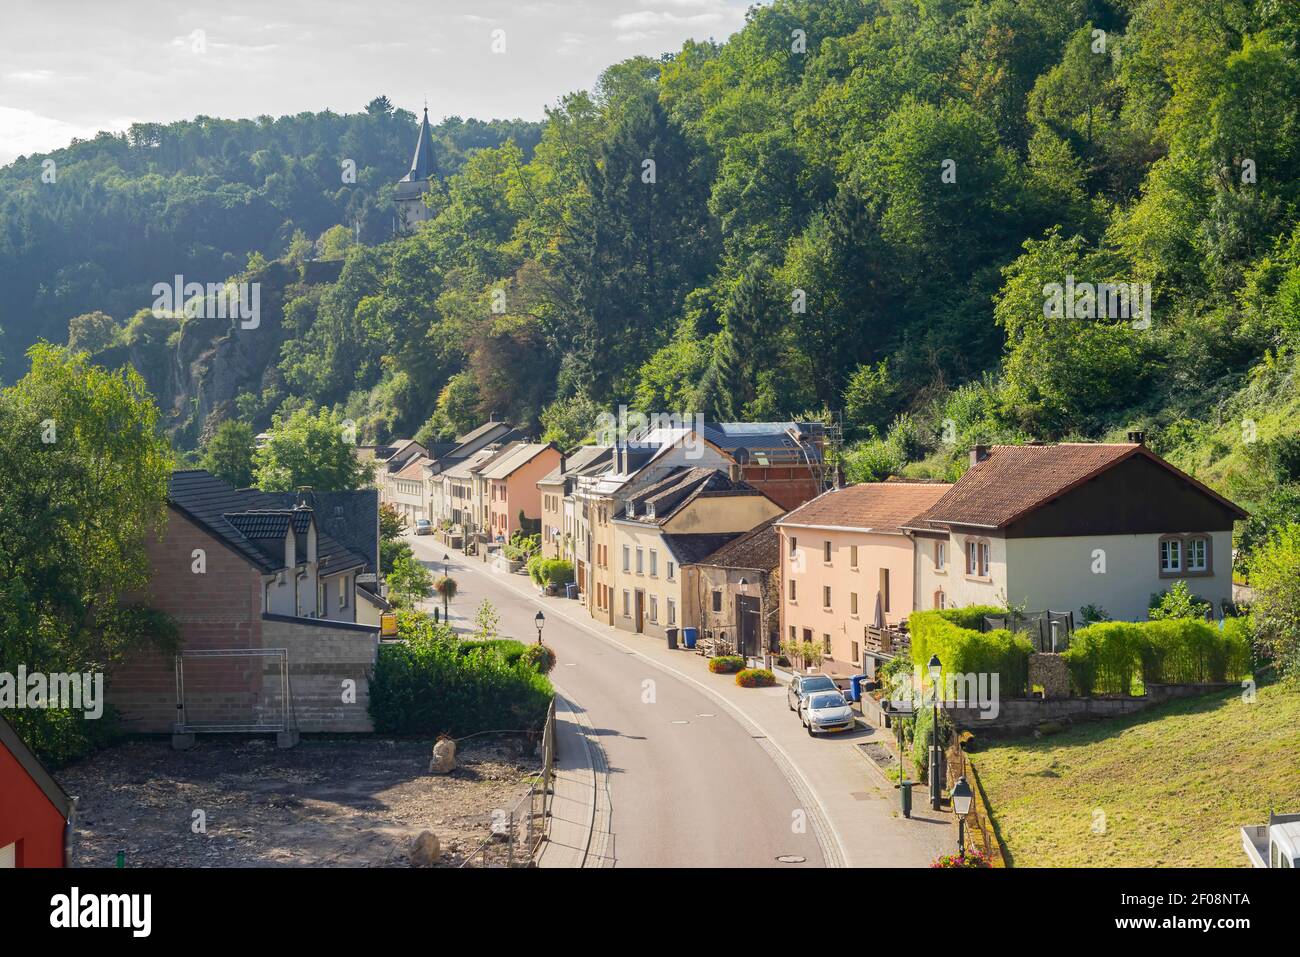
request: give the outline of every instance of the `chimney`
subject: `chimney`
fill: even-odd
[[[559,474],[564,476],[567,466],[567,456],[561,452],[559,460]]]
[[[989,457],[989,447],[986,445],[978,444],[971,447],[970,454],[970,465],[973,466],[985,460]]]
[[[737,463],[732,462],[728,468],[728,473],[729,477],[732,482],[740,482],[742,477],[741,470],[741,466]]]
[[[1129,431],[1127,435],[1128,442],[1139,445],[1145,445],[1147,435],[1145,431],[1136,431]]]
[[[301,486],[297,488],[296,508],[306,508],[310,507],[310,501],[312,493],[312,488],[308,486]]]

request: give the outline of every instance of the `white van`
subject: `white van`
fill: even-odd
[[[1268,824],[1241,827],[1243,849],[1254,868],[1300,868],[1300,814],[1274,815],[1270,813]]]

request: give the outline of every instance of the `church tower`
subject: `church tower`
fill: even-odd
[[[434,167],[432,134],[426,105],[419,130],[417,143],[408,174],[396,184],[394,198],[397,209],[397,228],[399,232],[408,232],[415,228],[417,224],[431,217],[431,210],[423,203],[423,196],[430,188],[430,179],[436,172]]]

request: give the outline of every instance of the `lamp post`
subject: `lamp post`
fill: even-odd
[[[964,775],[958,779],[951,792],[952,808],[958,819],[959,831],[959,854],[964,854],[964,832],[965,820],[971,809],[973,802],[973,793]]]
[[[939,683],[942,671],[940,659],[934,653],[928,663],[928,669],[932,684],[933,706],[930,765],[930,793],[932,810],[940,810],[942,788],[942,784],[939,780],[939,754],[938,735],[939,713],[938,705]]]
[[[743,618],[739,618],[736,623],[738,652],[745,655],[745,650],[743,646],[745,639],[745,630]],[[749,591],[749,583],[746,577],[742,576],[738,583],[738,590],[742,596],[748,597]],[[742,614],[748,613],[747,605]],[[748,660],[746,660],[746,667],[748,667]]]
[[[449,577],[449,560],[450,558],[449,553],[444,552],[444,577]]]
[[[535,617],[535,623],[538,637],[536,643],[540,645],[542,642],[542,632],[545,620],[544,615],[540,610]]]

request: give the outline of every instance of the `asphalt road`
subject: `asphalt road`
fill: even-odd
[[[584,709],[595,727],[608,764],[613,858],[619,866],[662,867],[757,867],[824,866],[824,858],[806,813],[786,777],[749,730],[696,687],[552,614],[542,635],[559,657],[552,678],[565,695]],[[501,635],[535,642],[534,618],[541,605],[509,587],[482,563],[445,548],[430,537],[410,538],[415,554],[433,570],[442,572],[444,554],[451,554],[450,573],[460,588],[451,605],[451,621],[459,629],[470,630],[478,604],[488,598],[501,616]],[[804,865],[780,863],[780,856],[804,857]]]

